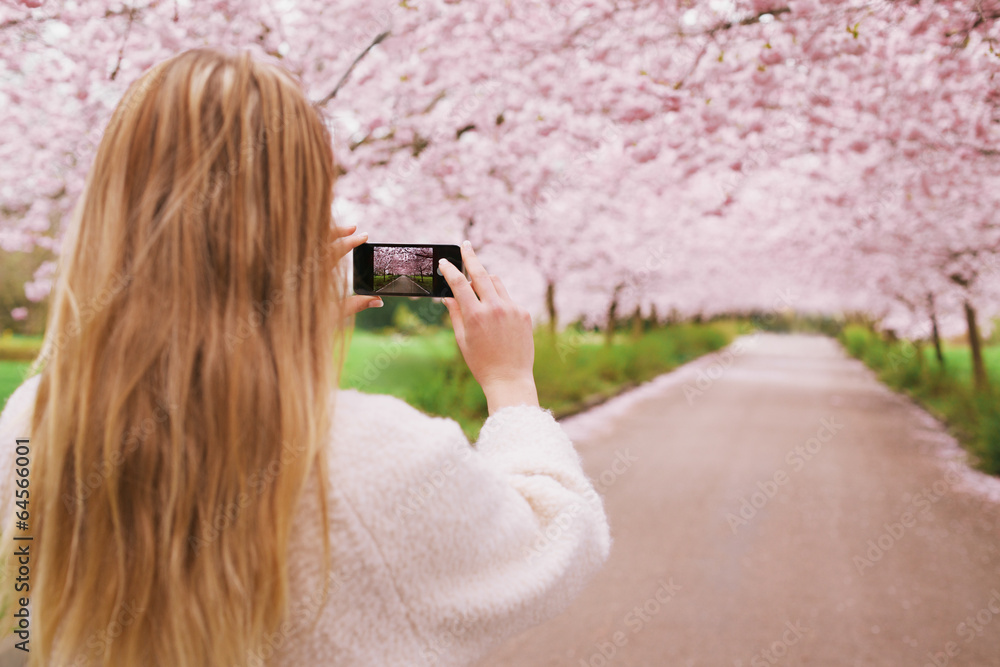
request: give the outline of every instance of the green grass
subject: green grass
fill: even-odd
[[[32,360],[36,358],[41,347],[42,336],[26,336],[7,333],[0,335],[0,411],[5,406],[8,398],[19,385],[24,381],[26,372]]]
[[[5,405],[7,400],[14,391],[24,380],[26,372],[29,366],[29,362],[24,362],[0,360],[0,411]]]
[[[648,380],[696,357],[725,346],[737,332],[733,325],[719,324],[683,324],[654,328],[637,337],[628,332],[616,333],[610,346],[605,345],[603,333],[579,332],[569,328],[554,339],[542,330],[535,333],[535,375],[540,403],[558,416],[570,414],[631,386]],[[341,385],[367,392],[395,395],[428,414],[448,416],[459,422],[467,436],[474,441],[488,413],[485,396],[460,355],[451,329],[432,327],[422,333],[411,335],[377,333],[355,328],[344,366]],[[28,362],[0,361],[0,404],[21,382]]]
[[[648,380],[702,354],[721,348],[733,338],[721,326],[688,324],[654,329],[636,339],[627,333],[616,334],[612,346],[605,346],[603,334],[565,331],[554,339],[540,330],[535,334],[535,377],[541,404],[559,416],[571,413],[635,384]],[[430,414],[448,416],[457,420],[469,438],[474,441],[488,413],[485,396],[462,359],[450,329],[440,329],[435,332],[412,336],[394,336],[355,330],[345,364],[342,386],[357,388],[366,392],[391,394]]]
[[[398,278],[401,274],[389,274],[383,275],[379,274],[374,276],[374,291],[378,291]],[[428,290],[428,292],[432,291],[433,283],[433,276],[408,275],[408,277],[414,282]]]
[[[0,336],[0,360],[31,361],[37,356],[42,344],[42,336],[26,336],[7,333]]]
[[[432,291],[433,285],[433,276],[426,276],[413,275],[409,276],[411,280],[425,288],[428,292]]]
[[[614,393],[621,387],[645,382],[694,358],[725,346],[734,337],[721,326],[683,324],[649,330],[636,339],[626,332],[616,334],[611,346],[604,345],[604,333],[586,333],[562,332],[555,340],[540,331],[536,336],[536,360],[534,370],[540,402],[558,416],[571,413],[580,406]]]
[[[970,349],[965,345],[947,345],[943,348],[944,364],[949,376],[963,384],[972,385],[973,379]],[[983,350],[984,363],[991,378],[995,385],[1000,384],[1000,345],[986,346]],[[937,369],[937,360],[932,347],[928,346],[924,350],[925,358]]]
[[[866,327],[853,325],[845,328],[840,339],[849,353],[863,361],[875,371],[880,379],[892,388],[906,393],[922,404],[933,414],[948,424],[949,428],[973,456],[979,469],[990,474],[1000,475],[1000,383],[1000,344],[984,347],[984,359],[992,390],[985,392],[976,392],[973,387],[970,351],[965,345],[946,345],[943,350],[945,361],[943,367],[938,363],[932,345],[922,345],[918,354],[917,347],[906,341],[887,342]]]

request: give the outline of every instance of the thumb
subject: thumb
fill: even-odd
[[[370,307],[380,307],[382,304],[382,300],[380,297],[367,295],[351,295],[345,299],[343,313],[345,317],[353,316]]]

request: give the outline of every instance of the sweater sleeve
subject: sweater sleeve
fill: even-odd
[[[530,406],[507,406],[487,418],[475,447],[471,446],[456,421],[421,415],[420,436],[406,429],[406,417],[380,429],[400,429],[390,441],[399,448],[395,470],[406,471],[369,489],[358,509],[377,545],[422,647],[422,656],[409,664],[442,665],[468,665],[511,637],[564,611],[607,560],[612,540],[602,501],[582,469],[581,460],[565,432],[548,410]],[[399,406],[396,411],[409,415],[412,408]]]

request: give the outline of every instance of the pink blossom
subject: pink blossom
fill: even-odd
[[[560,320],[604,318],[619,283],[619,310],[687,314],[770,307],[774,292],[793,284],[799,292],[795,308],[850,309],[905,319],[927,317],[915,304],[933,292],[944,315],[959,313],[962,297],[974,298],[984,318],[1000,314],[996,231],[986,223],[1000,207],[995,154],[1000,148],[1000,123],[996,123],[1000,59],[989,49],[1000,41],[994,0],[860,4],[834,0],[789,0],[736,0],[730,9],[709,10],[707,4],[574,2],[491,3],[484,0],[369,3],[302,0],[281,13],[263,2],[150,3],[137,13],[126,40],[124,17],[93,0],[56,4],[31,1],[0,4],[0,22],[23,21],[0,32],[2,67],[12,75],[0,81],[0,246],[7,253],[50,247],[54,252],[83,187],[101,134],[126,86],[154,64],[184,49],[209,44],[281,63],[300,77],[311,100],[324,99],[362,51],[384,30],[391,35],[368,52],[324,110],[333,125],[334,156],[346,172],[336,183],[338,217],[350,217],[383,241],[460,240],[466,232],[491,261],[491,272],[518,277],[520,295],[535,312],[543,314],[546,284],[553,284]],[[45,268],[24,286],[32,301],[46,298],[55,274]],[[35,38],[43,20],[73,37],[51,42]],[[960,290],[950,278],[957,272],[980,278]],[[427,145],[413,156],[416,139]]]

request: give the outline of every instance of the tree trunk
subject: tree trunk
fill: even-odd
[[[641,337],[643,330],[643,325],[640,306],[637,305],[632,317],[632,335],[633,339],[638,339]]]
[[[935,355],[938,361],[940,368],[944,369],[945,363],[942,348],[937,317],[934,305],[934,299],[932,294],[928,294],[928,301],[930,312],[930,316],[932,327],[932,339],[935,350]]]
[[[618,296],[624,285],[620,283],[614,289],[611,302],[608,309],[606,326],[605,331],[605,345],[609,347],[612,343],[616,322],[616,315],[618,304]]]
[[[964,306],[967,323],[968,333],[968,338],[971,350],[975,387],[977,391],[985,391],[988,387],[988,380],[982,355],[982,340],[976,320],[976,311],[968,300],[965,300]]]
[[[937,318],[935,313],[931,313],[932,335],[932,339],[935,350],[935,355],[940,367],[944,368],[945,364]]]
[[[614,332],[617,306],[617,297],[612,299],[612,300],[608,310],[607,319],[605,330],[605,346],[611,346]]]
[[[659,324],[658,320],[658,316],[656,311],[655,304],[651,304],[649,320],[650,323],[650,327],[655,329]]]
[[[553,337],[555,336],[557,328],[557,315],[554,297],[554,290],[555,288],[553,280],[548,280],[546,284],[545,303],[548,316],[548,322],[549,330]]]

